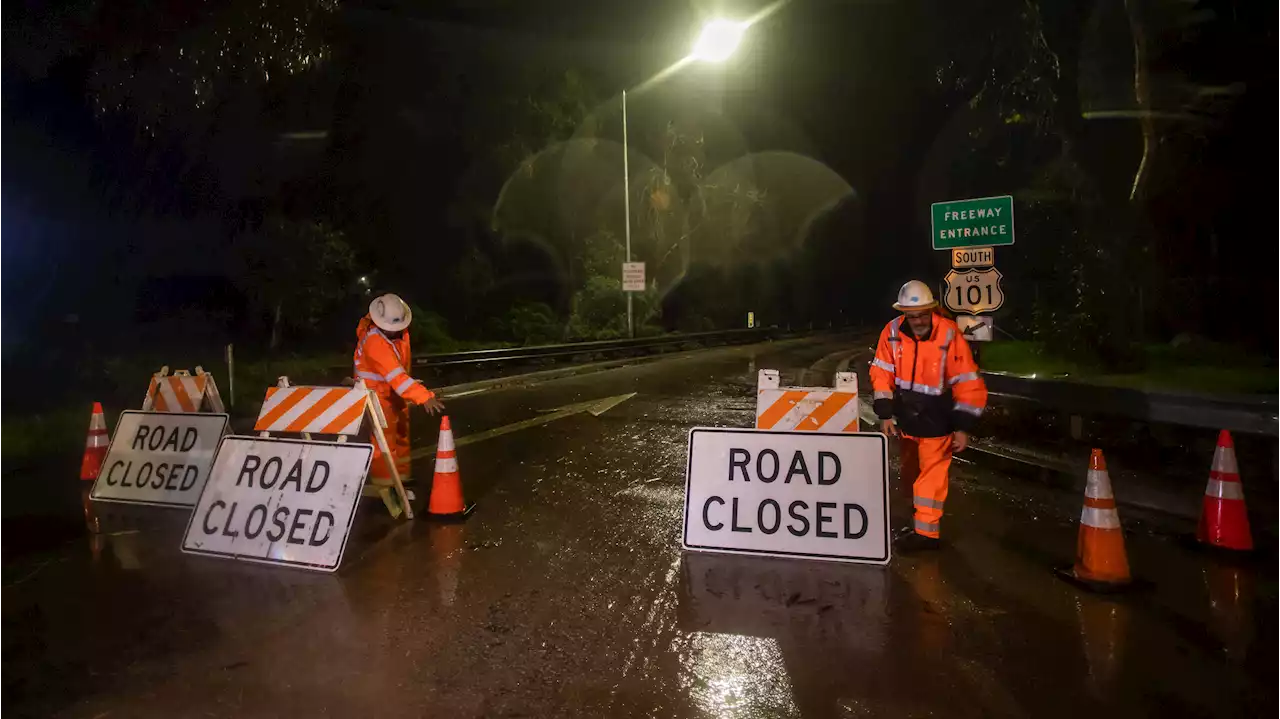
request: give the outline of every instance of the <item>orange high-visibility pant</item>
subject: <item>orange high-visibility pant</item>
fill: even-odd
[[[907,457],[914,457],[918,466],[916,475],[912,483],[912,502],[914,509],[914,532],[933,538],[940,538],[940,524],[946,499],[948,494],[949,470],[952,458],[952,435],[933,438],[919,438],[902,435],[904,462],[904,473],[912,468]]]
[[[410,427],[409,406],[407,402],[394,394],[377,392],[378,399],[387,422],[387,426],[383,431],[397,471],[403,481],[409,479],[410,465]],[[392,484],[391,473],[380,449],[373,440],[374,448],[370,474],[371,482],[384,485]]]

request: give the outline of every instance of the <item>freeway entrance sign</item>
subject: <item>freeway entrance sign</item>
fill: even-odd
[[[932,203],[931,210],[933,247],[936,251],[961,247],[988,247],[1014,244],[1014,225],[1012,196],[1001,196]]]

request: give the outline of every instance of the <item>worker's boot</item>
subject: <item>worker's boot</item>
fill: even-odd
[[[910,553],[923,551],[936,550],[941,549],[941,540],[920,534],[913,531],[913,532],[896,540],[894,544],[894,550],[903,553]]]

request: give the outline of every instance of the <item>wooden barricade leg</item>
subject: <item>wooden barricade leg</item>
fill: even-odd
[[[159,390],[159,380],[167,376],[169,371],[168,366],[162,366],[161,370],[153,374],[143,403],[141,409],[143,411],[152,411],[154,407],[154,401],[155,395]]]
[[[210,412],[221,413],[226,413],[225,406],[220,395],[216,382],[212,374],[206,373],[200,366],[196,366],[196,375],[206,378],[204,397],[201,399],[207,399],[210,407]],[[196,411],[200,411],[199,406]]]
[[[407,519],[415,519],[405,490],[383,431],[386,421],[381,414],[381,409],[376,398],[370,389],[366,396],[366,411],[371,422],[371,432],[382,454],[384,460],[387,464],[398,497]]]

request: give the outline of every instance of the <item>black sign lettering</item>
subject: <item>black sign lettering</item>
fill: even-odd
[[[135,450],[142,450],[146,448],[146,438],[151,429],[150,427],[140,424],[132,444],[131,448]]]
[[[804,510],[808,509],[807,503],[800,500],[792,502],[789,506],[788,513],[790,517],[801,522],[802,529],[798,529],[793,525],[788,525],[788,531],[794,536],[800,537],[808,534],[810,527],[810,523],[806,516],[797,513],[797,508]]]
[[[154,451],[158,450],[164,443],[165,439],[163,428],[157,427],[151,431],[147,441],[147,449]]]
[[[825,509],[832,509],[836,508],[837,504],[832,502],[816,502],[817,514],[817,529],[816,536],[821,537],[834,538],[838,536],[837,533],[824,531],[823,528],[828,522],[832,521],[832,517],[828,516],[823,513]]]
[[[246,455],[242,468],[236,482],[237,488],[241,483],[247,479],[247,487],[253,488],[253,480],[254,472],[257,471],[261,464],[261,458],[254,455]]]
[[[122,461],[116,460],[108,470],[105,477],[106,481],[109,486],[116,486],[116,481],[113,477],[114,471],[124,464]],[[126,467],[125,473],[127,476],[128,467]]]
[[[765,449],[758,454],[756,463],[757,477],[761,482],[770,483],[776,480],[780,470],[780,462],[777,453],[771,449]],[[767,477],[763,467],[764,465],[764,459],[766,455],[771,457],[772,465],[772,471]]]
[[[193,465],[178,465],[185,466],[184,476],[180,488],[181,491],[187,491],[193,487],[199,475],[199,470],[197,466]]]
[[[323,545],[328,539],[335,524],[333,515],[329,512],[323,510],[318,512],[316,522],[312,530],[309,545],[314,546]],[[328,524],[325,528],[325,535],[321,538],[317,539],[317,534],[321,526],[322,520],[328,520]]]
[[[198,440],[198,430],[194,427],[189,427],[185,429],[184,435],[180,449],[181,452],[188,452],[194,447]]]
[[[165,484],[165,489],[172,491],[177,491],[179,488],[177,482],[179,478],[176,466],[168,471],[168,480]]]
[[[739,498],[733,497],[731,503],[731,529],[735,532],[745,532],[749,533],[753,530],[749,527],[740,527],[738,523],[738,518]]]
[[[741,470],[743,481],[750,481],[747,466],[750,461],[750,454],[747,450],[739,448],[731,448],[729,462],[729,481],[734,481],[734,468],[740,468]]]
[[[285,535],[286,529],[286,524],[284,520],[288,518],[290,512],[289,508],[280,505],[272,514],[272,522],[275,528],[278,529],[278,533],[274,533],[276,530],[268,531],[267,535],[267,539],[272,542],[278,541]]]
[[[262,531],[265,525],[267,514],[267,506],[260,504],[254,506],[250,511],[246,520],[245,535],[246,539],[255,539]],[[257,523],[256,530],[254,527],[255,516],[259,517]]]
[[[841,472],[841,464],[838,456],[832,452],[826,451],[820,451],[818,457],[818,485],[830,485],[834,484],[839,480]],[[825,460],[830,459],[834,464],[834,473],[828,480],[826,477],[826,467]]]
[[[230,506],[228,515],[222,531],[222,535],[225,536],[234,538],[239,536],[239,531],[231,532],[229,529],[233,521],[236,510],[238,506],[238,502],[233,502]]]
[[[263,489],[271,489],[279,479],[280,475],[283,470],[282,460],[278,457],[271,457],[266,460],[263,466],[259,479],[260,485]],[[267,479],[269,472],[272,475],[269,483]]]
[[[778,531],[781,521],[781,509],[777,502],[771,499],[765,499],[760,503],[757,514],[757,522],[758,526],[763,533],[770,535]],[[765,507],[772,507],[773,513],[773,517],[772,528],[765,522]]]
[[[708,530],[717,531],[723,528],[724,524],[722,523],[711,524],[709,517],[709,508],[713,502],[718,502],[722,507],[725,503],[724,498],[717,496],[710,496],[704,504],[702,512],[702,517],[704,525]]]
[[[179,447],[179,436],[181,431],[179,427],[174,427],[163,445],[162,449],[166,451],[178,451]]]
[[[162,463],[155,469],[155,478],[149,485],[154,489],[158,489],[165,485],[166,476],[169,471],[169,465],[166,463]],[[174,489],[175,487],[170,486],[169,489]]]
[[[303,491],[301,482],[302,474],[302,460],[299,458],[290,469],[288,474],[281,486],[282,491],[286,489],[288,484],[293,483],[295,486],[295,490],[299,492]]]
[[[813,484],[801,451],[797,450],[792,461],[786,478],[783,483],[788,485],[797,473],[803,476],[806,484]]]
[[[219,507],[226,507],[225,503],[221,500],[215,500],[208,509],[202,523],[202,529],[206,535],[211,535],[215,534],[217,530],[216,526],[210,526],[209,521],[214,510]]]
[[[330,475],[330,465],[325,461],[321,460],[317,460],[313,466],[305,490],[308,493],[314,493],[320,491],[325,486]],[[323,476],[316,485],[317,472],[323,467]]]
[[[294,520],[289,530],[288,543],[301,545],[306,543],[305,538],[297,538],[295,535],[299,529],[305,529],[304,517],[313,514],[313,510],[307,509],[299,509],[295,515]]]
[[[858,539],[866,534],[868,527],[868,518],[865,509],[858,504],[846,503],[844,506],[844,517],[845,521],[844,538],[849,539]],[[855,533],[851,533],[849,529],[851,525],[850,518],[850,510],[856,511],[861,517],[861,528]]]

